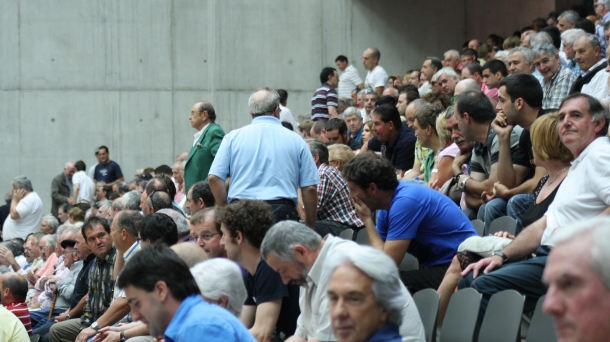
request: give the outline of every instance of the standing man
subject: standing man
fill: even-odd
[[[73,193],[73,184],[72,180],[73,176],[76,171],[75,166],[72,162],[67,162],[62,173],[57,176],[53,179],[51,187],[52,205],[51,212],[53,216],[58,217],[58,209],[60,205],[65,204],[73,205],[75,201],[71,198]]]
[[[111,186],[119,181],[123,181],[124,179],[120,166],[109,158],[109,152],[107,146],[100,146],[98,150],[97,155],[99,162],[97,166],[95,167],[94,178],[96,189],[98,181],[103,185]]]
[[[336,70],[333,68],[328,67],[323,69],[320,75],[320,82],[322,83],[321,87],[317,89],[312,98],[312,120],[315,121],[321,120],[326,121],[331,118],[338,117],[337,106],[338,108],[338,101],[335,88],[338,86],[338,76]]]
[[[386,84],[388,79],[388,75],[382,67],[378,65],[380,57],[380,51],[376,48],[369,48],[364,51],[363,56],[363,63],[364,67],[368,70],[365,80],[364,84],[364,88],[369,88],[373,90],[380,96],[382,95]]]
[[[74,164],[77,171],[72,177],[73,188],[72,197],[72,204],[79,208],[84,212],[85,212],[90,208],[94,193],[94,183],[85,172],[86,166],[83,161],[78,161]]]
[[[279,118],[281,122],[288,122],[293,126],[293,130],[298,133],[297,128],[299,124],[294,118],[292,113],[290,109],[286,107],[287,103],[288,96],[288,92],[283,89],[278,89],[277,91],[280,98],[280,118]]]
[[[233,131],[223,140],[209,173],[209,184],[218,205],[222,206],[239,199],[257,199],[264,200],[272,206],[276,220],[299,220],[296,208],[297,198],[297,188],[301,188],[306,215],[306,223],[311,229],[315,227],[317,200],[317,185],[320,181],[316,167],[307,146],[301,137],[285,129],[279,121],[279,96],[274,90],[262,89],[252,94],[249,100],[250,114],[253,120],[250,125]],[[231,174],[231,185],[227,194],[225,179]]]
[[[30,180],[25,176],[18,176],[12,181],[13,191],[13,195],[10,206],[10,213],[4,223],[2,232],[4,241],[15,238],[21,238],[25,240],[28,234],[40,231],[43,214],[43,204],[38,194],[34,191]]]
[[[192,108],[189,118],[192,127],[197,130],[190,153],[187,158],[184,173],[185,192],[189,190],[191,185],[199,181],[207,181],[208,173],[225,134],[223,130],[219,125],[215,123],[216,116],[214,108],[210,102],[198,102]]]
[[[364,86],[364,84],[358,73],[358,70],[354,66],[349,64],[346,56],[340,55],[335,60],[338,69],[342,72],[339,77],[338,92],[338,98],[351,98],[351,94],[352,90],[357,89],[362,89]]]

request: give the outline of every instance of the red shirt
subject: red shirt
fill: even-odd
[[[29,336],[32,336],[32,329],[30,316],[28,308],[24,300],[20,301],[17,301],[13,303],[7,305],[6,308],[14,314],[23,324],[27,331]]]

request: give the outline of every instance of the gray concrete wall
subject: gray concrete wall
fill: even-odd
[[[420,67],[424,55],[441,55],[446,49],[459,47],[465,39],[476,36],[483,39],[492,31],[505,36],[539,16],[544,16],[554,7],[554,0],[516,0],[502,3],[480,0],[443,0],[422,1],[306,0],[298,1],[276,0],[4,0],[0,2],[0,141],[0,191],[8,190],[13,177],[20,174],[29,176],[44,202],[47,212],[50,208],[50,185],[52,177],[60,173],[66,161],[82,159],[90,166],[94,161],[94,148],[103,144],[109,146],[111,158],[120,164],[128,180],[136,168],[172,163],[176,155],[189,149],[194,131],[187,122],[191,106],[200,99],[213,102],[218,114],[218,123],[228,131],[250,123],[246,99],[254,89],[261,87],[284,88],[290,93],[288,105],[296,116],[309,113],[311,95],[318,86],[318,74],[324,66],[334,66],[334,57],[344,53],[365,77],[360,58],[365,47],[376,46],[381,50],[381,65],[392,74]]]

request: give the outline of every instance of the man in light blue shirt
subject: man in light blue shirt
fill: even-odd
[[[250,125],[233,131],[225,136],[218,150],[210,170],[208,180],[217,204],[221,206],[236,200],[245,199],[256,199],[265,201],[271,205],[276,220],[299,220],[296,208],[297,198],[297,188],[301,189],[307,224],[311,228],[315,227],[317,200],[317,186],[320,181],[317,169],[308,147],[300,136],[282,126],[279,120],[279,96],[274,90],[262,89],[252,94],[249,100],[250,114],[253,119]],[[230,187],[227,195],[225,180],[231,175]]]
[[[141,253],[134,254],[127,262],[118,279],[118,286],[124,291],[130,307],[133,321],[142,320],[148,327],[150,335],[156,338],[164,338],[166,342],[175,342],[201,340],[222,342],[243,341],[251,342],[255,340],[238,318],[226,310],[214,304],[210,304],[203,301],[196,283],[186,264],[167,245],[155,244],[142,248]]]

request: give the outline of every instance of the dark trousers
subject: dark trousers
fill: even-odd
[[[459,280],[458,289],[471,287],[482,294],[482,298],[479,315],[479,327],[483,319],[489,300],[493,294],[510,289],[515,290],[526,296],[524,311],[529,312],[534,311],[537,302],[540,297],[546,293],[547,289],[541,281],[548,254],[551,250],[545,246],[541,246],[536,252],[536,257],[522,261],[507,264],[487,274],[481,274],[475,279],[472,278],[473,272]]]
[[[322,220],[316,220],[315,231],[323,237],[330,234],[334,236],[339,236],[344,230],[349,229],[353,229],[355,232],[361,228],[353,227],[339,223],[341,222]]]
[[[400,276],[402,281],[412,295],[413,294],[421,290],[431,288],[436,290],[440,285],[450,264],[451,263],[429,267],[411,271],[401,271]]]
[[[295,206],[287,204],[270,204],[273,214],[275,218],[276,222],[291,220],[292,221],[299,221],[299,215]]]

